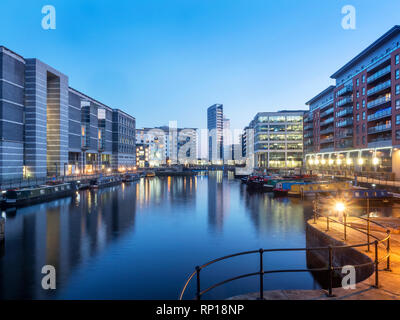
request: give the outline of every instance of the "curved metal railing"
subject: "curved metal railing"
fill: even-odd
[[[369,224],[370,222],[386,229],[383,225],[369,219],[362,218],[360,219],[367,220],[368,226],[367,232],[347,224],[346,220],[342,222],[320,214],[314,211],[314,224],[318,216],[327,219],[327,232],[329,229],[329,221],[344,225],[344,234],[346,240],[346,228],[350,228],[367,235],[367,242],[353,245],[330,246],[326,247],[298,248],[268,249],[262,249],[237,253],[218,258],[208,262],[200,266],[195,266],[195,271],[191,273],[184,285],[179,297],[181,301],[191,281],[196,275],[196,299],[200,300],[203,295],[215,288],[230,282],[240,279],[253,276],[259,276],[259,298],[264,299],[264,274],[298,272],[327,272],[329,276],[328,283],[328,296],[333,296],[332,292],[333,286],[333,278],[335,270],[340,270],[344,266],[333,266],[333,250],[337,250],[353,248],[366,247],[370,250],[370,245],[374,245],[375,249],[375,259],[370,262],[354,265],[353,268],[358,268],[370,266],[374,266],[375,282],[375,286],[379,287],[379,263],[386,260],[386,270],[390,270],[390,242],[391,234],[390,230],[386,230],[387,235],[381,239],[370,233]],[[205,289],[201,290],[200,275],[201,270],[215,263],[235,257],[259,253],[259,271],[240,275],[219,282]],[[269,270],[264,270],[263,255],[269,252],[285,252],[304,251],[306,252],[328,250],[328,268],[322,268],[289,269]],[[379,249],[378,244],[386,242],[386,255],[380,258],[378,251]],[[370,242],[370,238],[376,239]]]

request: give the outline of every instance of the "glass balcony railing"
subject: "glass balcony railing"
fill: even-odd
[[[372,101],[368,103],[367,104],[367,108],[370,109],[379,106],[383,104],[391,101],[391,95],[389,95],[387,96],[381,97]]]
[[[336,95],[337,97],[342,96],[346,94],[354,92],[353,91],[353,87],[352,85],[348,85],[344,87],[338,91],[337,91]]]
[[[336,107],[340,107],[353,102],[353,97],[351,96],[347,97],[346,97],[342,99],[336,103]]]
[[[320,143],[322,144],[327,143],[332,143],[334,139],[333,137],[329,137],[329,138],[320,139]]]
[[[347,129],[342,132],[339,132],[336,136],[338,137],[336,138],[341,138],[341,139],[345,138],[349,138],[353,136],[353,129]]]
[[[381,92],[379,91],[386,90],[384,89],[390,88],[391,84],[391,80],[388,80],[371,89],[367,91],[367,95],[369,96]]]
[[[368,115],[368,121],[372,121],[384,118],[390,116],[391,116],[392,112],[392,108],[386,108],[388,109],[381,110],[371,115]]]
[[[309,138],[313,137],[313,132],[308,132],[304,134],[304,138]]]
[[[367,83],[370,83],[376,80],[385,75],[389,74],[391,71],[391,67],[390,65],[386,67],[377,72],[371,76],[367,78]]]
[[[350,107],[348,108],[347,108],[343,110],[337,112],[336,115],[337,118],[343,117],[349,115],[353,115],[353,109],[354,108]]]
[[[334,128],[333,127],[329,127],[325,129],[320,131],[321,136],[322,134],[326,134],[334,132]]]
[[[382,58],[372,65],[371,66],[367,68],[367,72],[369,72],[377,68],[383,64],[387,62],[391,59],[391,55],[389,53],[388,55]]]
[[[382,132],[391,130],[391,124],[383,124],[385,125],[380,125],[368,128],[368,134],[370,134]]]
[[[327,110],[321,113],[320,114],[320,118],[327,116],[333,113],[334,112],[334,108],[332,108],[334,107],[330,108]]]
[[[304,130],[308,130],[313,129],[313,125],[312,124],[308,124],[304,126]]]
[[[330,118],[324,121],[320,122],[320,126],[323,126],[328,124],[333,123],[334,119],[335,118]]]
[[[353,119],[346,119],[346,120],[338,122],[337,123],[337,127],[344,127],[348,126],[353,125]]]

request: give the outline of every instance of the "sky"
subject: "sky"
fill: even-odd
[[[400,24],[400,1],[396,0],[278,0],[112,0],[50,0],[42,1],[0,0],[0,44],[27,58],[37,58],[69,76],[70,86],[112,107],[121,109],[136,117],[136,128],[160,126],[176,119],[179,127],[207,128],[206,108],[215,103],[223,103],[225,116],[231,120],[231,128],[244,128],[257,113],[285,109],[306,109],[305,102],[334,82],[329,76],[396,24]],[[41,13],[43,5],[53,5],[56,10],[56,30],[43,30],[41,23],[45,15]],[[356,10],[356,30],[342,29],[342,7],[351,4]]]

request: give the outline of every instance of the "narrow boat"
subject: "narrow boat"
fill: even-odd
[[[90,188],[95,189],[96,189],[113,186],[117,185],[121,183],[121,178],[118,176],[109,176],[105,177],[101,177],[97,179],[92,180]]]
[[[149,171],[146,173],[146,177],[155,177],[155,172],[151,171]]]
[[[71,183],[63,183],[51,185],[45,185],[34,187],[17,189],[7,190],[4,196],[4,200],[2,204],[3,207],[18,207],[25,206],[37,203],[44,202],[64,197],[71,196],[76,192],[77,188],[77,184],[73,182]]]
[[[263,182],[261,182],[261,180],[263,181],[263,178],[259,176],[253,175],[251,176],[249,176],[247,183],[247,190],[250,191],[258,191],[262,189]]]
[[[274,196],[287,196],[289,191],[293,185],[304,185],[304,182],[302,181],[285,181],[281,182],[278,182],[273,190]]]
[[[328,181],[322,181],[318,182],[312,182],[304,183],[301,185],[292,185],[288,194],[288,195],[292,196],[301,197],[315,196],[317,194],[324,195],[335,194],[346,191],[350,191],[353,187],[351,182],[345,181],[338,182]]]
[[[128,174],[123,175],[122,180],[124,182],[131,182],[136,181],[140,179],[140,175],[138,174],[132,174],[126,173]]]

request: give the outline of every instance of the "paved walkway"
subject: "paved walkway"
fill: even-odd
[[[356,284],[356,289],[352,289],[346,290],[342,288],[333,288],[334,297],[327,297],[325,290],[287,290],[265,291],[264,298],[268,300],[366,300],[400,300],[400,234],[392,234],[391,241],[391,271],[385,271],[386,265],[386,261],[381,262],[379,266],[379,288],[374,288],[375,280],[375,274],[362,282]],[[343,242],[343,244],[353,245],[367,242],[367,236],[351,228],[347,228],[347,241],[343,240],[343,225],[334,222],[330,222],[330,230],[326,232],[326,220],[320,217],[315,225],[312,219],[307,222],[312,226],[317,229],[335,239]],[[235,296],[228,300],[254,300],[258,298],[259,293],[251,293],[245,295]],[[356,249],[367,255],[373,260],[375,259],[374,246],[371,246],[371,251],[367,253],[367,247],[361,247]],[[382,230],[377,229],[370,232],[379,238],[384,238],[387,234]],[[379,257],[386,255],[386,243],[379,245]],[[393,228],[394,219],[389,223]]]

